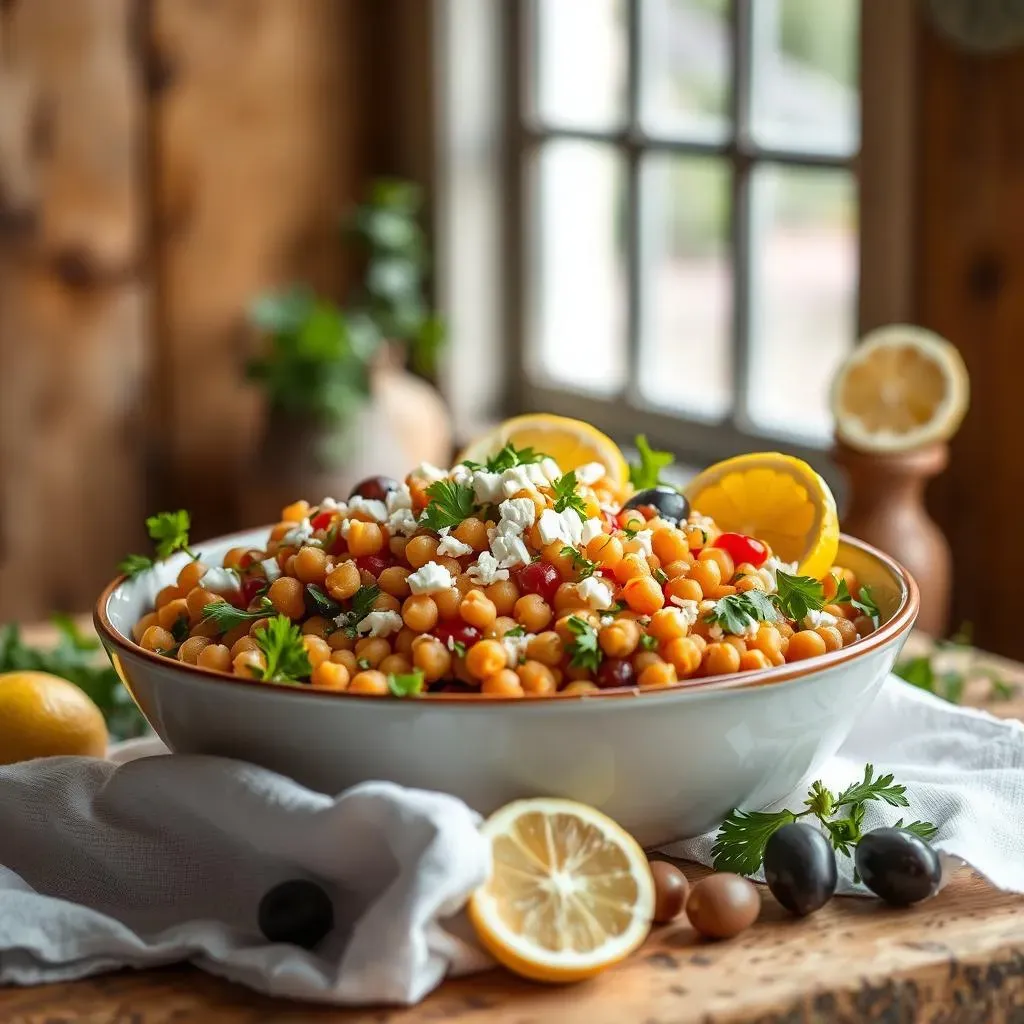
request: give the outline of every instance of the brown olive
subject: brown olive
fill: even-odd
[[[681,870],[669,862],[657,860],[649,863],[655,886],[655,905],[653,918],[656,923],[667,923],[675,919],[681,912],[685,906],[689,889],[688,880]]]
[[[738,875],[730,873],[715,873],[696,883],[690,892],[686,905],[686,911],[691,925],[704,937],[719,939],[732,938],[754,923],[759,915],[761,903],[760,895],[752,883]]]

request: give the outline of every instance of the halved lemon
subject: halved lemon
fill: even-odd
[[[766,541],[778,557],[785,561],[798,563],[798,573],[822,579],[834,563],[838,548],[839,526],[835,500],[826,482],[804,461],[781,453],[769,452],[742,455],[714,464],[696,476],[686,488],[686,494],[696,512],[712,517],[723,531],[743,533]]]
[[[653,918],[655,890],[646,856],[636,841],[610,818],[588,806],[564,799],[541,798],[515,801],[493,814],[481,828],[492,844],[493,870],[490,880],[472,895],[468,913],[482,943],[500,963],[522,976],[545,982],[566,982],[586,979],[625,958],[645,940]]]
[[[537,413],[518,416],[505,421],[492,431],[476,439],[458,456],[457,461],[471,460],[481,462],[494,455],[510,442],[518,449],[530,447],[553,458],[564,472],[568,473],[587,463],[600,462],[605,466],[608,477],[616,484],[625,484],[629,478],[628,464],[614,441],[591,425],[582,421],[550,414]]]
[[[839,438],[855,449],[874,452],[903,451],[950,438],[960,425],[969,404],[969,378],[963,359],[954,345],[930,331],[906,325],[893,325],[870,332],[854,349],[836,373],[831,394],[831,405]]]

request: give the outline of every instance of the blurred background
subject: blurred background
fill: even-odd
[[[1024,288],[1024,13],[998,0],[8,0],[0,4],[0,618],[26,620],[87,609],[126,551],[145,549],[144,515],[164,508],[190,508],[198,539],[258,521],[279,502],[344,478],[448,459],[453,447],[510,412],[541,409],[590,420],[626,445],[640,431],[692,468],[740,451],[770,447],[802,455],[842,489],[830,452],[829,377],[860,334],[883,323],[912,321],[937,331],[959,346],[972,376],[973,404],[944,474],[929,487],[929,508],[952,542],[955,572],[952,623],[971,621],[980,646],[1024,656],[1011,582],[1024,574],[1020,527]]]

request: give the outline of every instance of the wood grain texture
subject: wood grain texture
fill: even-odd
[[[143,456],[140,408],[146,349],[141,160],[138,148],[143,107],[131,37],[132,0],[18,0],[0,9],[0,617],[34,618],[58,608],[85,608],[124,552],[139,542],[143,505]]]

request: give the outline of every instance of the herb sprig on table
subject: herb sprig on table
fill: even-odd
[[[186,509],[172,512],[163,512],[146,518],[147,532],[154,543],[155,559],[146,555],[130,554],[117,566],[120,572],[130,577],[134,577],[153,567],[156,561],[167,559],[178,551],[183,551],[196,561],[198,557],[189,546],[190,514]]]
[[[733,810],[722,823],[712,848],[713,866],[716,871],[729,871],[744,875],[754,874],[762,865],[766,845],[774,832],[783,826],[809,816],[815,816],[837,852],[850,856],[862,836],[862,828],[867,802],[880,801],[894,807],[909,807],[905,786],[894,782],[892,773],[875,778],[873,765],[867,763],[862,779],[837,794],[831,793],[820,780],[812,783],[802,811],[782,810],[773,812]],[[938,829],[932,823],[916,820],[906,825],[901,817],[892,827],[904,829],[926,840],[932,837]]]

